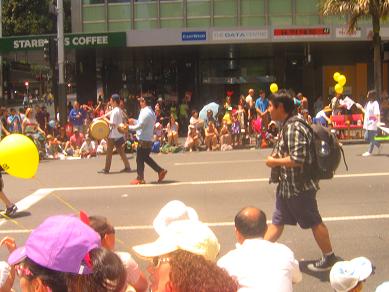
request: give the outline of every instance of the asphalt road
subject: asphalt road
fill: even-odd
[[[160,208],[170,200],[177,199],[196,209],[202,221],[210,223],[221,244],[221,256],[234,247],[235,243],[232,220],[241,207],[252,205],[263,209],[270,220],[274,206],[274,194],[275,186],[268,184],[269,169],[263,163],[270,150],[244,150],[229,152],[199,152],[163,155],[154,155],[155,160],[169,171],[164,184],[156,184],[157,176],[147,167],[145,176],[148,184],[140,186],[129,186],[129,181],[135,177],[135,173],[127,174],[118,172],[123,166],[118,156],[113,157],[112,173],[108,175],[95,173],[104,166],[104,157],[87,160],[59,161],[42,161],[35,179],[22,180],[4,174],[5,191],[13,201],[17,202],[20,209],[17,219],[10,221],[0,220],[0,236],[11,235],[15,237],[19,245],[23,243],[31,229],[35,227],[49,215],[74,213],[81,209],[91,214],[106,215],[116,227],[118,240],[117,250],[125,250],[134,245],[154,240],[157,236],[151,225]],[[341,163],[335,179],[321,182],[321,189],[318,194],[319,209],[327,224],[336,254],[345,259],[349,259],[360,256],[367,256],[376,266],[376,273],[367,280],[364,291],[373,291],[378,284],[389,279],[389,179],[389,145],[384,146],[383,154],[366,158],[360,156],[366,149],[367,145],[351,145],[344,147],[350,171],[347,171]],[[295,291],[330,291],[327,273],[312,273],[305,269],[310,260],[314,260],[321,256],[310,230],[302,230],[297,227],[287,227],[280,241],[290,247],[301,262],[303,281],[295,287]],[[129,155],[131,167],[136,168],[134,156]],[[2,248],[0,252],[0,258],[6,259],[6,251]],[[139,259],[139,263],[145,268],[146,263]]]

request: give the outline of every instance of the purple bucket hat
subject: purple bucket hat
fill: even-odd
[[[92,273],[92,268],[90,262],[89,253],[92,249],[100,247],[101,243],[100,236],[91,228],[76,217],[70,216],[61,215],[48,218],[31,233],[24,246],[17,249],[8,257],[8,262],[11,266],[19,263],[27,257],[41,266],[49,269],[61,272],[66,272],[76,274],[88,274]]]

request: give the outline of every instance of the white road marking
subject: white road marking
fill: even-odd
[[[323,217],[323,222],[332,222],[349,221],[366,220],[389,219],[389,214],[378,214],[376,215],[368,215],[350,216],[328,217]],[[115,226],[115,230],[120,231],[148,230],[154,229],[153,225],[137,225],[135,226]],[[0,234],[17,234],[30,233],[33,229],[11,229],[7,230],[0,230]],[[229,227],[234,226],[234,222],[217,222],[213,223],[205,223],[211,227]],[[267,223],[270,224],[272,220],[268,220]]]
[[[249,183],[268,182],[269,178],[254,178],[250,179],[243,179],[223,180],[203,181],[181,182],[161,184],[128,185],[91,186],[81,187],[69,187],[51,188],[47,188],[39,189],[30,195],[27,196],[15,204],[18,206],[19,211],[23,211],[28,209],[40,201],[53,192],[64,191],[72,191],[76,190],[80,191],[91,190],[122,189],[137,188],[151,188],[155,187],[159,188],[164,187],[169,187],[191,185],[203,185],[220,184],[243,183]],[[389,176],[389,172],[384,172],[382,173],[362,173],[350,174],[336,175],[335,178],[337,179],[348,178],[371,177],[385,176]],[[4,224],[8,220],[2,219],[0,222],[0,226]]]
[[[222,164],[227,164],[246,163],[254,163],[267,161],[263,159],[261,160],[252,159],[250,160],[236,160],[218,161],[210,161],[194,162],[190,162],[174,163],[175,166],[184,166],[203,165]]]

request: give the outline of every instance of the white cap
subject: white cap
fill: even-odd
[[[6,282],[10,274],[11,269],[10,265],[6,262],[4,261],[0,261],[0,287],[1,289]]]
[[[372,272],[372,265],[369,259],[363,257],[359,257],[348,261],[342,261],[335,263],[330,272],[330,280],[332,288],[339,292],[346,292],[357,286],[358,282],[362,281],[368,278]]]
[[[181,220],[194,220],[198,221],[199,220],[197,212],[192,208],[187,206],[182,202],[178,200],[174,200],[169,202],[161,209],[156,217],[153,222],[153,226],[156,232],[160,235],[165,231],[168,225],[174,221]]]
[[[156,241],[133,247],[133,250],[142,257],[150,258],[165,255],[178,250],[184,250],[195,254],[204,256],[206,259],[214,261],[219,253],[220,249],[220,245],[216,236],[206,224],[193,220],[178,220],[180,221],[175,221],[168,225],[166,229]]]

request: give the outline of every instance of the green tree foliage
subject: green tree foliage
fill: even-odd
[[[56,32],[56,17],[49,13],[49,8],[52,3],[56,3],[56,1],[48,0],[3,0],[2,20],[3,28],[3,36],[27,35],[34,34],[47,34]],[[71,32],[70,2],[70,0],[64,0],[65,22],[64,24],[65,32]]]
[[[323,15],[348,15],[348,27],[349,31],[355,30],[357,24],[360,19],[371,19],[372,22],[373,32],[372,40],[374,52],[373,58],[374,68],[374,76],[375,88],[380,94],[382,87],[382,79],[381,68],[382,64],[381,51],[381,40],[380,33],[381,21],[387,17],[389,13],[389,0],[321,0],[321,11]]]

